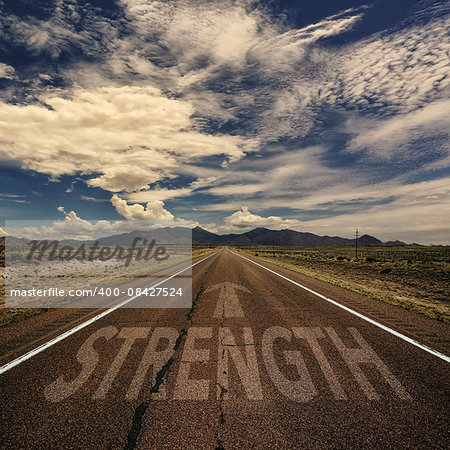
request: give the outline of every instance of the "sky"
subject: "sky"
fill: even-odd
[[[72,228],[100,229],[131,229],[142,220],[159,220],[174,224],[192,223],[218,233],[242,232],[257,227],[306,231],[321,235],[353,236],[355,228],[386,241],[396,239],[408,242],[450,244],[450,142],[449,53],[450,4],[446,1],[378,0],[370,2],[345,0],[297,1],[206,0],[153,1],[149,0],[0,0],[0,217],[9,220],[55,220]]]

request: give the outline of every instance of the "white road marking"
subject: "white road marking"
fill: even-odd
[[[380,323],[350,308],[315,291],[280,274],[252,260],[230,250],[228,250],[232,253],[264,269],[317,296],[335,305],[381,329],[409,343],[447,362],[450,362],[450,357],[419,342]]]
[[[0,367],[0,375],[17,366],[23,362],[29,359],[79,331],[127,304],[140,296],[136,295],[125,300],[81,324],[71,329],[51,340]],[[212,256],[219,252],[215,252],[163,280],[149,287],[156,287],[162,284]]]
[[[225,282],[214,285],[208,288],[205,293],[213,290],[220,289],[220,291],[213,317],[218,318],[227,317],[225,318],[238,317],[244,317],[244,312],[240,304],[236,293],[236,289],[249,293],[250,291],[244,287],[230,282]]]

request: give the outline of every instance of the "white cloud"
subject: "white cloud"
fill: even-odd
[[[4,200],[13,199],[20,199],[25,197],[25,195],[21,194],[12,194],[0,193],[0,199]]]
[[[362,233],[372,234],[385,241],[397,239],[425,244],[435,243],[450,244],[448,225],[450,221],[450,177],[411,184],[402,184],[402,180],[385,182],[372,186],[358,186],[350,182],[331,187],[324,188],[308,195],[301,199],[289,199],[289,206],[292,211],[312,210],[323,210],[328,217],[310,220],[309,214],[301,214],[306,220],[284,219],[280,217],[263,217],[252,213],[246,208],[240,210],[225,219],[225,226],[218,227],[219,231],[235,228],[249,228],[263,226],[274,229],[289,228],[299,231],[306,231],[321,235],[338,235],[350,238],[355,228],[359,227]],[[252,209],[262,210],[279,207],[280,201],[275,199],[257,199],[252,201]],[[225,210],[235,207],[237,201],[233,200],[223,204],[214,205],[200,209],[211,210]],[[286,200],[282,203],[287,204]]]
[[[193,204],[193,209],[235,211],[245,202],[256,212],[280,207],[296,211],[315,209],[332,214],[347,209],[347,216],[355,220],[355,211],[381,200],[407,209],[421,221],[420,210],[406,205],[421,198],[420,189],[433,190],[424,184],[404,185],[407,175],[379,183],[386,162],[398,156],[407,163],[417,162],[416,172],[445,168],[448,139],[448,15],[431,15],[419,25],[404,24],[342,47],[322,45],[322,40],[350,30],[363,16],[365,8],[345,11],[296,30],[257,2],[242,0],[185,0],[177,2],[121,0],[117,3],[124,8],[124,18],[100,18],[91,6],[72,1],[59,1],[48,20],[0,17],[0,36],[29,49],[35,56],[46,56],[54,60],[75,52],[89,56],[89,62],[73,58],[70,63],[58,63],[58,73],[46,74],[42,66],[34,78],[49,81],[62,77],[67,86],[76,86],[43,93],[41,84],[32,84],[30,91],[37,103],[25,105],[29,98],[17,100],[9,91],[3,96],[14,102],[0,104],[0,158],[19,163],[24,168],[49,174],[54,179],[62,175],[82,174],[90,186],[120,193],[118,205],[130,217],[169,213],[159,202],[199,193],[220,198],[220,203]],[[319,137],[321,114],[330,110],[353,115],[344,126],[324,130],[351,133],[348,151],[369,150],[365,172],[336,165],[325,143],[314,150],[276,148],[276,157],[253,158],[248,165],[243,157],[270,142],[304,138],[314,129]],[[263,217],[240,209],[230,221],[253,221],[257,225],[272,218],[273,227],[284,222],[280,216]],[[170,189],[166,188],[178,175],[194,175],[198,180]],[[224,135],[206,132],[213,121],[229,126],[234,132]],[[238,164],[222,168],[202,159],[217,155]],[[338,226],[343,217],[315,222],[316,227]],[[0,64],[0,75],[15,76],[13,67]],[[433,140],[429,148],[411,145],[424,139]],[[379,158],[382,164],[368,168],[373,158]],[[377,210],[392,214],[386,205]],[[151,206],[137,205],[150,202]]]
[[[377,34],[367,39],[348,46],[338,55],[329,54],[329,68],[336,74],[322,89],[324,99],[332,103],[349,103],[354,107],[364,110],[379,110],[381,106],[384,112],[410,112],[437,98],[447,97],[450,80],[448,70],[448,54],[450,47],[448,40],[448,31],[450,24],[450,17],[444,16],[416,26],[407,26],[395,32]]]
[[[189,103],[164,97],[159,90],[151,87],[107,87],[89,90],[75,90],[69,93],[54,93],[42,98],[52,109],[35,104],[25,106],[0,103],[0,115],[5,119],[0,122],[1,147],[0,155],[3,159],[19,161],[22,167],[57,177],[61,175],[79,173],[92,176],[86,183],[113,192],[140,190],[161,179],[175,177],[175,170],[182,163],[188,163],[211,155],[223,155],[231,161],[239,160],[248,149],[253,150],[254,142],[237,136],[221,135],[210,135],[199,131],[199,127],[191,117],[194,111]]]
[[[194,182],[190,183],[190,187],[194,190],[198,190],[211,186],[215,184],[219,177],[217,176],[211,176],[207,177],[201,177],[194,181]]]
[[[147,220],[166,221],[170,221],[174,219],[174,216],[168,211],[164,209],[164,203],[158,199],[147,203],[146,207],[139,204],[128,205],[126,200],[122,199],[116,195],[112,195],[111,202],[116,209],[117,212],[128,220]]]
[[[30,221],[30,226],[24,226],[24,221],[17,222],[13,221],[7,221],[7,231],[9,235],[31,239],[92,239],[135,231],[147,231],[155,228],[181,226],[191,228],[191,222],[180,219],[174,219],[172,215],[166,211],[159,205],[152,205],[143,212],[145,217],[141,217],[142,209],[144,209],[141,205],[126,205],[125,201],[126,213],[136,216],[128,220],[122,220],[112,221],[106,220],[90,221],[82,218],[74,211],[67,212],[63,206],[56,208],[65,215],[64,220],[46,221]],[[123,208],[123,204],[118,206]],[[141,208],[133,208],[138,206]]]
[[[286,73],[291,74],[293,70],[297,69],[297,64],[305,59],[305,55],[311,44],[315,43],[321,39],[340,34],[352,28],[363,15],[355,10],[346,10],[339,14],[328,17],[323,20],[299,29],[293,29],[282,33],[278,32],[269,39],[260,39],[251,50],[251,57],[256,58],[263,66],[264,70],[269,70],[281,74],[285,77]]]
[[[359,119],[347,121],[346,130],[357,134],[348,144],[349,150],[356,151],[367,149],[378,158],[389,159],[399,154],[407,152],[411,155],[411,149],[406,145],[416,140],[437,137],[442,143],[433,142],[433,153],[440,148],[449,151],[447,146],[450,135],[450,100],[437,100],[415,111],[385,119]]]
[[[216,223],[207,223],[209,224],[199,225],[204,229],[212,233],[218,233],[220,229],[221,228],[217,226]]]
[[[300,221],[295,219],[286,219],[276,216],[263,217],[250,212],[248,207],[243,206],[239,211],[237,211],[224,219],[225,224],[227,228],[231,229],[235,228],[242,229],[258,227],[268,227],[275,229],[287,228],[300,225]]]
[[[15,77],[15,70],[12,66],[2,63],[0,63],[0,80],[1,78],[6,79],[14,79]]]
[[[80,198],[86,201],[97,203],[109,202],[109,200],[105,199],[98,198],[87,196],[81,195]]]
[[[136,203],[145,203],[151,201],[160,200],[164,201],[165,200],[176,198],[189,196],[192,192],[192,189],[188,188],[172,189],[162,189],[158,188],[158,189],[145,190],[139,191],[124,195],[124,196],[128,201]]]
[[[364,183],[364,177],[344,177],[331,185],[325,184],[321,185],[320,180],[314,187],[309,188],[300,194],[293,196],[291,191],[285,192],[281,189],[276,190],[276,195],[260,196],[251,200],[252,209],[259,211],[274,208],[280,208],[280,204],[288,210],[295,211],[328,211],[332,214],[353,209],[366,210],[367,205],[384,201],[396,199],[404,204],[419,199],[442,198],[449,192],[450,178],[446,177],[438,179],[410,184],[405,184],[404,177],[377,183]],[[225,202],[199,206],[197,210],[208,211],[225,211],[239,207],[239,197],[237,196]]]
[[[202,224],[197,221],[193,221],[192,224],[192,228],[194,228],[198,226],[205,230],[210,232],[213,233],[218,233],[222,227],[218,227],[216,223],[214,223]]]
[[[199,57],[210,58],[213,64],[225,64],[238,65],[243,63],[247,52],[258,35],[258,28],[265,20],[258,9],[245,8],[247,2],[239,1],[234,2],[230,1],[221,2],[213,1],[188,1],[167,3],[157,2],[150,3],[144,0],[122,0],[126,14],[137,36],[145,42],[150,42],[156,37],[165,47],[167,53],[164,58],[177,62],[177,68],[182,74],[198,68]]]
[[[199,54],[212,58],[213,63],[239,66],[244,63],[246,55],[258,34],[258,24],[259,18],[257,14],[249,14],[239,5],[229,8],[217,5],[196,7],[192,2],[189,9],[180,8],[176,10],[171,23],[163,37],[163,41],[182,62],[186,69],[197,66]]]
[[[157,2],[149,3],[145,0],[121,0],[125,13],[134,32],[133,38],[117,43],[113,60],[116,65],[121,64],[121,71],[140,72],[139,66],[155,59],[164,64],[151,67],[149,74],[154,82],[162,85],[191,102],[198,114],[224,122],[236,119],[236,113],[244,113],[249,118],[243,127],[253,136],[257,136],[261,141],[275,141],[281,137],[293,137],[304,136],[311,130],[317,115],[318,92],[326,81],[320,70],[329,60],[329,55],[323,55],[314,70],[311,61],[311,50],[324,38],[340,34],[351,29],[362,16],[364,8],[345,11],[299,29],[290,29],[281,18],[274,17],[267,8],[254,2],[242,1],[188,1],[167,3]],[[229,77],[232,85],[242,77],[243,73],[258,80],[258,88],[234,89],[213,88],[211,84],[226,87]],[[130,60],[130,54],[134,54],[134,60]],[[223,81],[223,73],[229,74]]]
[[[384,241],[400,239],[410,243],[414,242],[425,244],[437,243],[450,245],[448,225],[450,221],[450,196],[447,188],[447,193],[436,195],[424,195],[420,197],[410,198],[402,196],[391,203],[366,207],[355,212],[343,214],[328,218],[304,221],[301,227],[303,231],[308,231],[318,234],[335,234],[350,237],[357,226],[362,233],[374,235]]]
[[[300,148],[285,152],[281,147],[270,156],[268,155],[262,158],[249,161],[242,161],[234,167],[232,172],[216,173],[203,180],[204,188],[202,192],[217,196],[240,197],[251,197],[256,194],[266,197],[274,198],[281,195],[285,196],[290,193],[295,194],[302,190],[308,190],[312,187],[316,188],[324,183],[336,182],[340,177],[334,169],[325,167],[319,159],[324,149],[319,146]],[[211,187],[207,186],[207,179],[211,181]]]
[[[58,211],[63,213],[65,216],[65,220],[68,221],[82,221],[82,220],[77,214],[75,211],[70,211],[68,214],[65,210],[63,206],[56,207]]]

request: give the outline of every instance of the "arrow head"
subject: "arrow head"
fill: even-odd
[[[210,287],[205,290],[205,293],[208,292],[219,289],[219,288],[238,289],[242,291],[249,292],[250,292],[248,289],[243,286],[239,285],[227,281],[225,282],[214,285]]]

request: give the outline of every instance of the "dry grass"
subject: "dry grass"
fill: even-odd
[[[450,279],[450,247],[381,247],[361,248],[356,259],[352,248],[271,248],[261,247],[241,247],[237,249],[242,252],[317,279],[364,294],[376,299],[424,314],[435,319],[450,323],[450,303],[449,299]]]
[[[218,248],[211,246],[193,246],[192,251],[192,259],[206,256],[217,251],[219,249]]]

